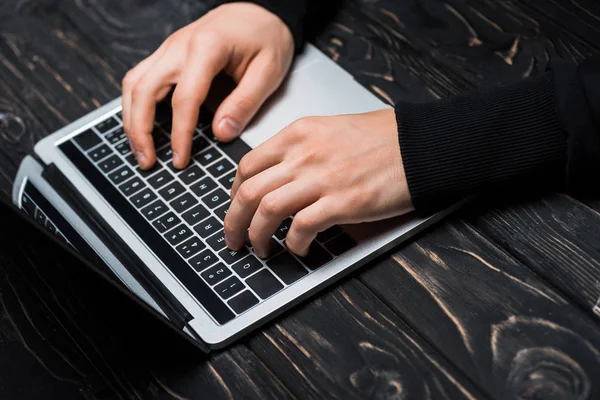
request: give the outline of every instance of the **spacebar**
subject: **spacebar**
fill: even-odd
[[[63,152],[83,174],[87,179],[112,206],[120,216],[132,229],[137,235],[188,290],[194,296],[219,324],[223,324],[234,318],[235,314],[230,310],[210,288],[163,238],[106,178],[70,141],[62,143],[59,147]]]

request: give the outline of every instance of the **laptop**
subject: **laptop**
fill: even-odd
[[[308,257],[300,258],[286,250],[284,239],[293,217],[284,220],[272,239],[272,251],[269,259],[263,260],[254,255],[251,244],[239,251],[227,250],[223,235],[223,223],[229,204],[229,193],[238,163],[244,155],[298,118],[311,115],[330,115],[365,112],[390,107],[354,80],[352,76],[313,46],[309,44],[295,61],[289,75],[280,89],[272,96],[240,138],[228,143],[218,143],[211,131],[211,118],[220,100],[231,88],[225,83],[214,83],[195,130],[190,165],[182,171],[174,169],[171,162],[170,134],[171,112],[168,102],[158,104],[153,135],[157,150],[157,165],[149,171],[140,170],[128,146],[121,119],[121,98],[116,99],[36,143],[33,155],[26,157],[20,166],[13,190],[13,202],[19,209],[92,267],[107,272],[115,283],[186,338],[204,351],[223,347],[384,252],[421,231],[452,211],[457,205],[426,218],[408,215],[377,222],[333,227],[318,234]]]

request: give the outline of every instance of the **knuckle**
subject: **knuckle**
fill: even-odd
[[[237,197],[238,197],[240,202],[244,205],[252,203],[256,200],[257,196],[256,192],[248,182],[244,182],[240,187],[236,196]]]
[[[132,98],[135,100],[137,98],[143,97],[148,91],[147,85],[143,81],[139,81],[133,85],[132,90]]]
[[[294,127],[293,131],[301,133],[308,133],[312,131],[316,128],[316,119],[313,117],[304,117],[297,120],[293,123]]]
[[[201,32],[191,35],[189,41],[189,45],[192,49],[196,50],[201,49],[214,49],[219,47],[222,43],[222,39],[220,35],[215,32],[210,31],[206,32]]]
[[[281,206],[279,200],[276,195],[269,194],[262,198],[260,203],[260,207],[261,213],[268,216],[279,215]]]
[[[122,87],[126,90],[131,89],[135,83],[136,81],[133,71],[134,70],[131,70],[127,72],[123,78],[122,83]]]
[[[227,215],[224,222],[224,230],[226,233],[231,234],[235,232],[235,228],[233,227],[228,219]]]
[[[297,215],[293,220],[292,224],[294,229],[300,233],[305,233],[311,231],[315,225],[314,222],[311,218],[304,215]]]
[[[249,155],[247,155],[243,157],[238,165],[238,171],[242,179],[248,179],[250,176],[252,172],[252,162],[250,159]]]

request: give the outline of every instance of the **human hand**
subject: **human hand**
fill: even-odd
[[[172,133],[173,165],[178,168],[184,168],[189,161],[192,138],[199,114],[199,108],[204,101],[214,77],[223,70],[239,84],[219,107],[215,114],[212,128],[215,135],[220,141],[229,141],[238,136],[263,103],[280,85],[292,62],[294,50],[293,38],[287,26],[275,15],[261,7],[250,3],[229,3],[216,8],[199,19],[174,33],[151,55],[127,73],[122,83],[123,123],[134,154],[142,168],[149,168],[155,163],[155,150],[151,133],[153,129],[156,103],[165,98],[173,85],[177,84],[172,99],[173,112]]]
[[[225,236],[228,247],[237,251],[244,245],[247,233],[257,255],[263,258],[268,255],[270,239],[284,218],[296,214],[286,237],[286,245],[293,252],[301,256],[306,255],[317,233],[337,224],[357,223],[378,220],[406,213],[413,209],[400,152],[395,114],[392,108],[361,114],[303,118],[293,123],[246,155],[239,164],[231,194],[232,201],[225,218]]]

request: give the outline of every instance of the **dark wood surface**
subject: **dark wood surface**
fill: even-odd
[[[523,199],[516,194],[509,200],[472,204],[445,221],[224,350],[205,356],[192,348],[94,274],[68,262],[56,247],[5,213],[0,220],[0,398],[5,399],[148,399],[283,399],[287,398],[392,399],[456,398],[600,399],[600,318],[591,311],[600,297],[600,202],[596,199],[575,199],[558,193]],[[578,61],[600,51],[600,3],[593,0],[366,0],[347,3],[314,42],[375,93],[387,101],[435,99],[477,87],[510,82],[542,72],[550,59],[560,57]],[[19,163],[39,139],[118,95],[123,74],[177,28],[197,19],[209,4],[193,0],[5,0],[0,3],[0,195],[7,199]]]

